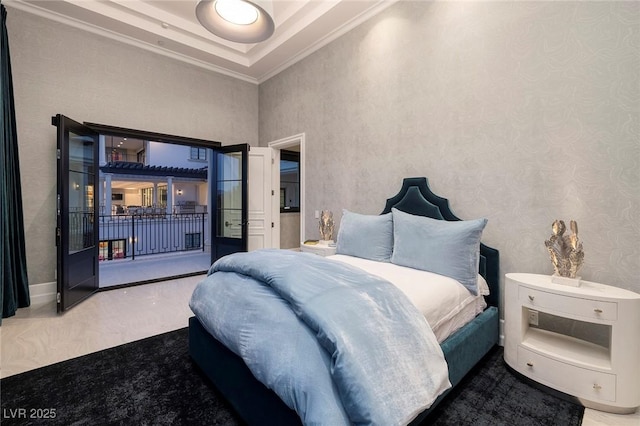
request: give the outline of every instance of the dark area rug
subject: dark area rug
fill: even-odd
[[[440,425],[506,425],[557,426],[581,425],[585,407],[560,398],[530,385],[520,380],[508,370],[503,358],[503,347],[495,346],[461,382],[434,410],[426,420],[425,424]]]
[[[185,328],[9,377],[0,381],[1,416],[0,423],[6,425],[234,425],[243,424],[232,410],[192,362],[188,354],[188,332]],[[502,348],[496,347],[481,363],[440,405],[427,419],[425,424],[448,425],[580,425],[584,408],[553,396],[521,382],[507,370],[502,359]]]
[[[237,425],[241,422],[222,398],[191,361],[188,352],[188,329],[184,328],[27,372],[0,380],[1,416],[0,425]],[[20,409],[26,409],[26,418],[11,419],[7,417]],[[46,414],[45,410],[55,410],[55,419],[28,418]]]

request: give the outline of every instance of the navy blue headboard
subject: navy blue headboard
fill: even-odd
[[[385,208],[381,214],[389,213],[394,208],[410,214],[430,217],[435,219],[451,221],[461,221],[450,209],[448,200],[434,194],[429,188],[427,177],[415,177],[413,178],[405,178],[399,193],[387,200]],[[486,280],[490,288],[490,294],[486,299],[488,305],[497,307],[499,303],[499,251],[480,243],[480,257],[479,272]]]

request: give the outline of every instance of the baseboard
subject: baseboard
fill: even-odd
[[[504,334],[504,319],[500,319],[499,326],[499,340],[498,345],[504,347],[504,343],[505,339]]]
[[[57,286],[57,282],[46,282],[48,283],[33,284],[29,286],[29,289],[31,306],[37,306],[56,302]]]

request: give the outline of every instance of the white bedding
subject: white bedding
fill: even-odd
[[[350,264],[389,281],[399,288],[423,314],[434,332],[439,343],[441,343],[449,336],[484,310],[487,306],[483,296],[489,294],[489,289],[485,279],[478,275],[478,296],[474,296],[460,283],[452,278],[429,272],[384,262],[380,262],[344,255],[334,255],[327,258]]]

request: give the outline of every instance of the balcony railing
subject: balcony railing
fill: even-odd
[[[207,230],[208,218],[207,213],[173,214],[155,214],[127,214],[105,215],[100,216],[100,260],[108,260],[126,258],[136,259],[135,257],[154,254],[198,250],[205,251],[205,238],[208,234]]]
[[[127,162],[140,163],[144,163],[143,159],[139,158],[136,153],[130,154],[122,152],[110,153],[112,152],[106,154],[106,160],[109,162]]]

